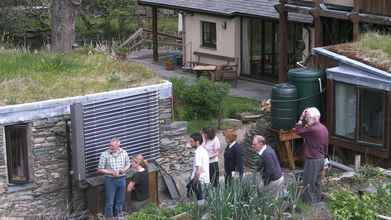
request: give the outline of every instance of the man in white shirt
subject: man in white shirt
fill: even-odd
[[[205,186],[210,183],[209,174],[209,156],[207,150],[202,146],[203,140],[201,134],[195,133],[190,136],[190,143],[191,147],[196,149],[195,154],[193,166],[193,170],[190,183],[188,184],[188,188],[195,193],[199,204],[204,204],[205,200]]]

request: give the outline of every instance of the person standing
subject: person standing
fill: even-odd
[[[209,169],[210,181],[212,185],[212,186],[217,187],[219,182],[219,168],[218,161],[219,163],[219,158],[218,158],[221,151],[221,145],[214,128],[209,127],[207,128],[202,129],[203,143],[204,147],[207,151],[209,156]]]
[[[295,130],[297,134],[304,138],[303,147],[305,161],[303,175],[303,179],[304,189],[303,198],[306,203],[315,203],[320,202],[321,198],[321,175],[324,168],[325,160],[328,154],[329,134],[328,130],[324,125],[320,123],[320,113],[318,109],[314,107],[312,107],[304,110],[299,120],[296,125]]]
[[[136,211],[144,206],[148,203],[149,195],[149,187],[148,170],[148,166],[147,168],[148,163],[140,153],[132,158],[132,167],[131,169],[135,171],[135,172],[130,181],[127,187],[127,192],[132,192],[131,195],[131,207],[132,211]]]
[[[227,129],[224,131],[224,135],[227,143],[228,144],[224,152],[224,164],[225,178],[225,182],[226,184],[231,182],[232,180],[233,172],[237,172],[241,180],[243,176],[244,164],[242,149],[238,141],[237,140],[237,135],[235,130],[231,128],[232,129]]]
[[[109,218],[123,215],[122,214],[122,211],[125,198],[125,194],[126,182],[125,175],[130,166],[130,161],[127,152],[120,147],[120,140],[114,137],[110,142],[109,148],[101,154],[98,166],[97,173],[105,175],[105,179],[104,183],[105,189],[105,204],[104,213],[105,217]]]
[[[260,135],[255,135],[252,142],[252,147],[257,153],[260,157],[260,169],[264,185],[267,191],[270,191],[274,196],[278,196],[281,191],[284,178],[282,174],[282,170],[279,161],[275,152],[273,148],[267,145],[264,137]]]
[[[209,156],[207,151],[202,144],[203,140],[201,134],[197,133],[193,133],[190,137],[190,143],[191,147],[195,149],[195,154],[194,158],[193,169],[190,182],[187,187],[192,192],[196,194],[198,204],[203,205],[205,202],[205,189],[206,185],[210,183],[209,174]]]

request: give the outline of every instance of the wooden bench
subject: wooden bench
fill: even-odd
[[[219,80],[234,80],[234,84],[235,88],[237,86],[238,74],[238,65],[237,58],[207,53],[195,51],[194,54],[197,57],[197,61],[191,64],[191,65],[195,66],[196,65],[213,66],[217,66],[216,71],[209,71],[209,77],[210,79]],[[210,64],[203,62],[201,62],[201,58],[207,58],[225,61],[227,63],[220,65],[216,65]]]

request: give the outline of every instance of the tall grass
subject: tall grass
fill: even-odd
[[[391,35],[388,35],[375,32],[368,32],[370,33],[363,34],[358,44],[362,49],[377,50],[381,51],[385,54],[390,58],[391,58]]]
[[[95,52],[89,55],[83,50],[68,54],[36,53],[31,53],[27,51],[7,50],[0,50],[0,105],[23,103],[54,98],[89,94],[91,93],[131,87],[159,82],[161,80],[155,76],[153,72],[147,69],[143,65],[116,61],[106,54]]]

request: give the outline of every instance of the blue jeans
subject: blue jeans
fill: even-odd
[[[105,179],[105,208],[104,213],[105,217],[110,217],[117,216],[121,214],[125,198],[125,193],[126,181],[125,176],[121,177],[114,177],[106,176]]]

